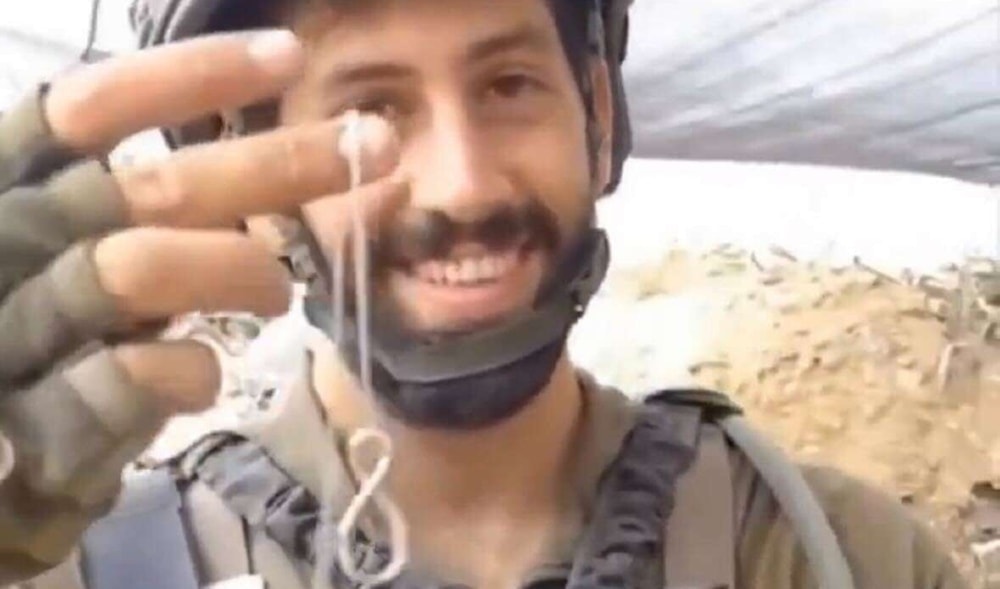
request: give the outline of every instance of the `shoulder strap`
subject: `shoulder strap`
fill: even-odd
[[[590,519],[578,546],[567,587],[571,589],[590,589],[602,587],[639,586],[647,582],[650,571],[656,571],[664,564],[660,556],[665,550],[667,524],[675,515],[677,485],[695,461],[703,417],[703,409],[695,406],[648,404],[637,412],[635,422],[617,457],[604,472]]]
[[[855,589],[852,574],[845,555],[823,509],[797,466],[790,461],[779,448],[754,430],[740,415],[730,415],[719,420],[720,426],[748,458],[774,495],[783,513],[787,517],[804,549],[807,560],[820,589]]]
[[[112,589],[142,587],[185,589],[198,586],[196,578],[208,583],[240,577],[251,572],[247,544],[236,540],[244,538],[243,520],[229,510],[213,491],[199,482],[193,481],[181,497],[175,477],[162,465],[158,468],[129,473],[126,477],[119,501],[111,512],[92,526],[83,536],[80,549],[57,567],[33,579],[24,587],[34,589]],[[158,574],[160,567],[171,572],[166,576]],[[194,563],[195,553],[200,557],[197,568]]]
[[[188,515],[186,519],[194,552],[199,555],[200,571],[203,583],[216,583],[251,574],[251,561],[245,521],[238,515],[232,512],[215,492],[199,481],[194,481],[185,492],[185,507]]]
[[[720,393],[695,389],[662,391],[648,397],[654,405],[700,406],[706,409],[706,419],[716,422],[723,433],[721,447],[725,449],[725,438],[730,439],[747,458],[770,489],[801,542],[820,589],[853,589],[854,585],[846,558],[826,515],[798,468],[775,446],[753,429],[742,416],[740,407]],[[677,549],[694,553],[701,551],[697,569],[693,564],[680,562],[681,557],[667,554],[665,558],[666,567],[686,567],[701,586],[678,578],[675,583],[687,582],[693,587],[735,587],[735,519],[728,516],[728,529],[722,520],[714,517],[716,509],[724,509],[732,516],[734,510],[732,496],[733,483],[727,455],[711,457],[713,443],[708,443],[698,455],[697,464],[704,462],[704,470],[692,469],[680,484],[699,489],[693,496],[681,495],[678,499],[679,512],[695,518],[696,523],[680,525],[684,527],[692,526],[697,533],[673,530],[680,518],[671,518],[666,533],[668,538],[685,533],[685,539],[668,548],[668,552]],[[731,572],[726,571],[730,580],[704,581],[712,578],[708,568],[712,559],[720,569],[733,562]],[[711,440],[714,434],[708,433],[719,429],[706,425],[703,429],[704,440]],[[675,577],[667,572],[668,587],[674,587]],[[710,529],[729,535],[710,537]],[[721,570],[716,573],[719,579],[724,579]],[[724,487],[728,492],[728,497],[719,490]]]
[[[665,529],[666,547],[664,554],[665,588],[734,589],[736,562],[734,495],[727,443],[723,432],[715,425],[706,422],[701,428],[698,453],[693,465],[678,482],[675,510]]]
[[[238,435],[219,435],[208,437],[180,463],[180,468],[230,513],[238,517],[245,535],[244,548],[250,552],[247,559],[252,565],[253,571],[266,577],[269,584],[278,587],[297,587],[301,585],[300,568],[312,567],[315,561],[314,534],[318,520],[320,507],[317,501],[302,484],[294,480],[271,459],[262,447]],[[233,566],[231,561],[221,566]]]
[[[199,585],[181,514],[181,497],[171,473],[163,469],[127,473],[121,497],[113,511],[90,527],[82,538],[81,563],[88,589],[197,589]]]
[[[675,411],[681,407],[696,407],[702,410],[696,457],[693,464],[677,483],[674,514],[666,523],[664,532],[665,548],[663,555],[665,589],[735,589],[736,545],[734,495],[727,442],[723,431],[712,423],[719,415],[737,413],[741,410],[725,395],[710,391],[692,389],[661,391],[647,397],[646,404],[664,411]]]

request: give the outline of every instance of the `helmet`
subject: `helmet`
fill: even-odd
[[[397,323],[375,314],[371,322],[373,394],[397,417],[416,426],[443,428],[475,428],[497,422],[517,412],[544,388],[563,352],[568,333],[602,283],[609,264],[609,249],[605,233],[590,225],[557,269],[551,287],[541,294],[533,308],[495,328],[430,343],[403,332]],[[612,151],[612,174],[605,195],[618,185],[624,161],[631,150],[631,133],[620,66],[626,55],[629,0],[548,0],[587,107],[592,105],[586,57],[596,54],[604,56],[609,70],[615,118]],[[143,48],[219,31],[217,23],[237,9],[239,0],[134,0],[130,17]],[[236,126],[236,132],[275,124],[273,105],[262,104],[176,129],[163,130],[171,147],[217,139],[225,125]],[[341,354],[355,374],[360,374],[357,318],[349,308],[342,333]],[[328,292],[307,299],[304,308],[310,323],[329,334],[335,333]],[[304,230],[302,240],[316,261],[325,260],[314,234]],[[318,263],[317,268],[329,286],[328,264]]]

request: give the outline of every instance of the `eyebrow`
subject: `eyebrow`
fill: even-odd
[[[550,37],[545,31],[534,25],[528,24],[474,42],[464,53],[462,59],[466,62],[482,61],[501,53],[521,49],[542,51],[551,49],[553,45]],[[413,77],[417,75],[415,69],[409,66],[393,62],[383,61],[359,61],[332,68],[324,77],[325,85],[335,87],[351,84]]]
[[[352,84],[398,78],[413,77],[415,73],[412,68],[395,63],[385,62],[367,62],[361,61],[338,67],[333,68],[324,76],[326,85],[334,87]]]
[[[494,55],[508,51],[521,49],[542,51],[553,49],[553,44],[550,35],[544,30],[533,24],[524,24],[518,27],[476,42],[466,51],[465,61],[478,61],[486,59]]]

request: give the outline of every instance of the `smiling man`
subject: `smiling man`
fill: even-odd
[[[665,392],[640,403],[596,384],[570,364],[565,339],[608,269],[608,243],[595,225],[595,201],[615,187],[630,142],[620,77],[628,2],[573,0],[164,0],[138,4],[132,15],[145,50],[80,70],[45,87],[0,121],[0,421],[9,469],[0,487],[0,583],[96,589],[230,587],[513,587],[744,588],[958,588],[964,585],[932,535],[892,500],[833,471],[791,468],[739,425],[737,409],[720,396],[692,391]],[[155,469],[120,476],[171,416],[210,406],[225,375],[206,340],[148,337],[172,318],[194,311],[285,312],[292,278],[267,242],[248,235],[271,215],[281,215],[282,238],[309,252],[312,264],[290,264],[311,287],[305,308],[310,322],[328,336],[312,347],[307,370],[281,393],[278,404],[236,431],[217,432]],[[371,256],[369,309],[350,303],[341,318],[332,303],[338,247],[352,236],[353,203],[362,202]],[[108,170],[103,157],[128,134],[161,127],[177,152],[165,160]],[[345,113],[360,110],[364,183],[353,189],[341,147]],[[376,455],[364,441],[387,443]]]

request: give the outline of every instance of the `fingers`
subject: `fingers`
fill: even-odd
[[[45,104],[48,121],[55,137],[67,146],[81,153],[94,155],[106,151],[127,137],[149,128],[179,125],[205,115],[233,109],[276,96],[300,75],[304,62],[303,50],[297,39],[288,31],[270,31],[261,33],[242,33],[210,36],[135,53],[85,67],[53,83]]]
[[[120,190],[112,177],[95,165],[86,164],[56,177],[45,190],[26,192],[22,203],[39,212],[38,227],[52,227],[57,232],[27,231],[21,224],[27,217],[8,216],[0,220],[0,239],[9,245],[9,259],[20,260],[28,249],[39,251],[29,261],[0,268],[0,284],[5,285],[0,312],[0,333],[19,335],[0,340],[0,381],[10,382],[38,377],[57,361],[85,343],[120,331],[193,311],[245,311],[268,317],[286,312],[291,290],[285,270],[267,250],[241,233],[219,230],[165,228],[168,223],[198,227],[229,224],[238,218],[277,209],[288,210],[286,202],[301,203],[313,195],[329,194],[347,187],[347,170],[338,156],[323,161],[313,150],[321,130],[338,127],[334,122],[274,133],[304,134],[315,142],[257,137],[248,151],[258,157],[201,152],[219,165],[214,169],[186,151],[171,173],[153,174],[162,181],[182,183],[170,206],[132,204],[157,201],[135,196],[143,191],[126,182]],[[382,212],[405,197],[405,183],[392,178],[370,183],[354,194],[365,203],[366,220],[373,224]],[[347,211],[334,201],[353,202],[341,196],[327,196],[317,208],[312,228],[324,236],[343,233]],[[131,221],[129,215],[137,216],[145,226],[110,234],[90,250],[73,241],[102,234]],[[258,183],[246,176],[254,167],[249,161],[275,170]],[[271,152],[262,144],[294,146],[283,160],[266,157]],[[336,148],[336,134],[322,133],[331,154]],[[221,170],[233,176],[212,180]],[[183,184],[201,178],[205,184]],[[274,163],[284,161],[291,170]]]
[[[336,121],[278,130],[243,139],[183,149],[162,162],[104,172],[92,161],[62,173],[31,192],[44,198],[35,207],[38,219],[61,229],[38,237],[28,230],[10,231],[10,257],[24,256],[23,246],[38,254],[9,274],[0,304],[0,382],[24,384],[61,373],[53,365],[114,333],[163,320],[194,311],[246,311],[268,317],[286,312],[292,291],[285,270],[273,256],[246,236],[220,229],[255,214],[296,213],[305,202],[322,197],[312,215],[314,227],[321,232],[346,232],[342,196],[349,189],[348,165],[337,151],[342,124]],[[301,44],[287,31],[215,36],[141,52],[80,69],[53,84],[43,99],[44,118],[54,140],[80,156],[102,156],[126,137],[150,128],[179,125],[212,113],[231,110],[280,95],[301,73],[304,59]],[[201,409],[213,401],[221,375],[212,350],[195,342],[132,342],[107,350],[136,391],[148,390],[171,411]],[[373,222],[404,193],[401,183],[381,178],[395,167],[399,152],[388,124],[366,119],[363,166],[369,184],[357,194],[366,201],[366,220]],[[106,235],[129,224],[136,228]],[[107,235],[95,243],[77,241]]]
[[[193,227],[234,227],[240,219],[260,214],[279,213],[298,217],[298,205],[315,197],[345,191],[349,180],[345,162],[336,152],[337,134],[342,125],[334,121],[300,128],[284,129],[252,138],[183,150],[164,162],[119,170],[116,179],[95,162],[82,163],[56,176],[43,186],[16,188],[0,197],[0,298],[18,283],[39,271],[73,243],[131,225]],[[378,177],[394,167],[396,158],[395,139],[390,127],[378,118],[367,118],[364,127],[365,167],[370,177]],[[398,190],[398,182],[388,179],[371,183],[382,187],[374,192]]]
[[[33,447],[58,449],[51,454],[32,452],[21,457],[38,462],[25,472],[39,474],[39,487],[64,488],[75,475],[65,464],[44,463],[68,455],[82,463],[97,466],[107,463],[107,457],[98,455],[109,448],[98,437],[85,439],[66,435],[71,432],[94,427],[97,419],[105,431],[120,439],[126,439],[153,434],[171,414],[205,409],[212,404],[219,382],[219,365],[212,352],[204,345],[190,341],[133,343],[115,347],[98,347],[63,369],[55,371],[6,399],[4,417],[18,438],[33,440]],[[84,442],[82,446],[74,448],[59,447],[72,442]],[[47,416],[45,423],[39,423],[40,416]]]
[[[142,323],[171,317],[194,311],[213,312],[244,311],[263,316],[276,316],[287,312],[292,290],[289,277],[281,264],[264,246],[247,236],[236,232],[141,228],[118,233],[101,240],[94,249],[94,261],[101,284],[127,323]]]
[[[135,394],[149,395],[166,414],[199,412],[211,407],[218,393],[222,377],[218,360],[208,346],[194,341],[182,340],[169,342],[151,342],[123,344],[114,349],[114,355],[130,381],[138,389]]]
[[[17,384],[37,378],[85,344],[160,323],[176,316],[192,312],[246,311],[263,316],[275,316],[286,312],[291,300],[291,287],[287,271],[262,245],[237,232],[188,231],[148,228],[116,233],[95,244],[78,244],[57,258],[45,271],[20,284],[0,304],[0,384]]]
[[[258,214],[295,212],[303,203],[323,195],[348,191],[350,181],[348,166],[338,151],[337,144],[344,126],[342,120],[311,125],[279,129],[268,133],[231,141],[201,145],[183,149],[164,161],[122,169],[115,172],[132,222],[137,225],[168,225],[178,227],[232,226],[237,220]],[[365,117],[363,128],[363,167],[369,180],[388,174],[396,166],[398,154],[393,133],[387,123],[375,117]]]
[[[95,339],[113,330],[118,322],[118,312],[100,284],[91,257],[91,249],[85,243],[72,248],[61,255],[41,273],[20,284],[0,302],[0,367],[0,385],[19,385],[40,376],[51,369],[54,363],[91,339]]]
[[[129,230],[114,234],[98,242],[94,252],[94,260],[101,285],[114,300],[116,308],[131,322],[145,323],[194,311],[212,312],[244,311],[263,316],[276,316],[286,312],[291,298],[291,284],[287,272],[266,245],[256,238],[233,231],[181,230],[148,227]],[[343,239],[352,229],[352,207],[360,206],[363,221],[374,235],[378,222],[404,203],[407,195],[405,184],[393,180],[362,187],[349,196],[332,196],[307,204],[305,214],[309,224],[324,246]]]

